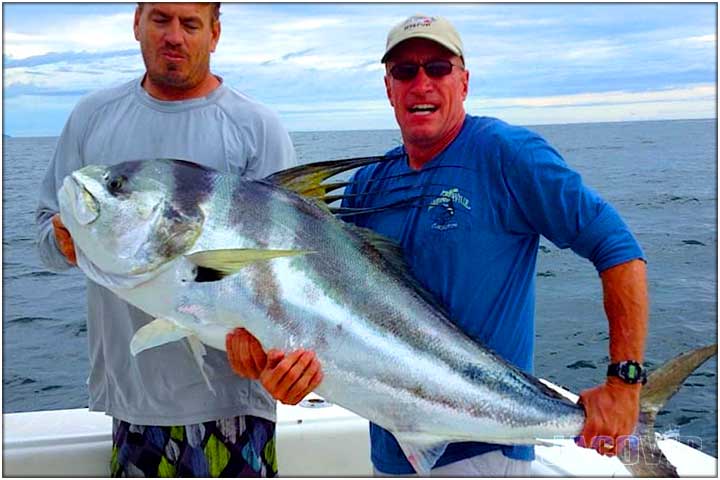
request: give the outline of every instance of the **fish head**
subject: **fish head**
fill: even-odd
[[[174,164],[170,161],[148,160],[121,163],[111,166],[91,165],[80,169],[65,178],[58,195],[61,219],[70,233],[76,248],[97,268],[108,274],[131,276],[143,275],[154,270],[190,249],[201,232],[204,216],[201,207],[186,195],[179,202],[173,172]]]

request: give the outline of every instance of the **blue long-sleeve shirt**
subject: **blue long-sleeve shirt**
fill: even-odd
[[[447,148],[417,171],[410,169],[403,146],[387,153],[394,159],[366,167],[357,172],[346,192],[345,207],[376,207],[414,198],[410,205],[347,219],[397,241],[402,247],[411,270],[421,283],[445,305],[452,320],[468,335],[527,372],[533,371],[536,258],[541,234],[560,248],[569,248],[592,262],[598,271],[644,256],[640,246],[616,210],[582,182],[580,175],[569,168],[559,154],[543,138],[527,129],[510,125],[493,118],[466,116],[462,131]],[[402,474],[414,472],[391,434],[378,426],[370,424],[372,461],[377,469],[385,473]],[[508,457],[529,460],[533,458],[533,448],[524,446],[511,447],[479,443],[452,443],[435,466],[439,466],[500,448]]]

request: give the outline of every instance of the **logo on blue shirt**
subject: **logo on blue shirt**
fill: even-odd
[[[450,188],[452,189],[442,191],[440,195],[433,200],[428,207],[428,211],[432,218],[431,228],[442,231],[458,228],[458,224],[455,216],[457,208],[461,207],[467,210],[471,210],[469,199],[460,193],[458,188]]]

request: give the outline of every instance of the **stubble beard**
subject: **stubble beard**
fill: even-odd
[[[151,59],[143,50],[143,55],[145,62],[147,76],[152,83],[158,86],[171,88],[177,90],[189,90],[199,85],[204,77],[201,73],[202,67],[190,65],[191,69],[183,74],[181,65],[167,61],[161,58]],[[149,68],[150,65],[155,65],[159,68]],[[205,68],[209,71],[209,65]]]
[[[148,70],[148,75],[150,79],[154,84],[183,90],[195,87],[199,82],[194,79],[193,72],[189,72],[183,73],[182,69],[176,64],[169,63],[164,65],[165,68],[161,71],[152,71]]]

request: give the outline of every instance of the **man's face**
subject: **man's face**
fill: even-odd
[[[460,58],[433,41],[422,39],[410,39],[397,46],[393,51],[387,63],[388,71],[385,77],[387,95],[394,109],[396,118],[402,133],[404,142],[419,147],[428,147],[450,141],[452,136],[457,133],[464,120],[465,114],[463,104],[468,92],[469,71],[454,66],[448,75],[440,77],[429,77],[422,67],[414,78],[407,80],[397,80],[388,72],[393,66],[407,62],[422,64],[432,60],[442,59],[451,61],[455,65],[463,65]]]
[[[159,86],[180,89],[189,89],[198,85],[209,73],[209,64],[210,54],[214,51],[220,36],[220,22],[212,20],[212,5],[196,3],[147,3],[138,7],[135,12],[134,29],[135,38],[140,42],[143,57],[150,81]]]

